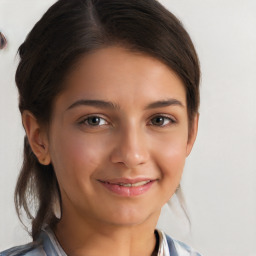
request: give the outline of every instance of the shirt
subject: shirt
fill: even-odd
[[[42,230],[37,240],[28,244],[11,248],[2,252],[0,252],[0,256],[68,256],[64,251],[57,240],[53,232],[49,227],[42,228]],[[191,248],[185,244],[170,237],[160,230],[155,230],[158,234],[159,238],[159,245],[158,252],[157,256],[202,256]]]

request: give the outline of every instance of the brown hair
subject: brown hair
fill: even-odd
[[[63,90],[63,81],[70,70],[84,54],[111,45],[119,45],[134,51],[141,52],[159,59],[167,65],[182,79],[186,92],[189,127],[198,111],[199,103],[199,91],[200,71],[198,58],[192,42],[189,36],[178,19],[158,2],[154,0],[59,0],[51,7],[36,24],[19,49],[20,59],[16,74],[16,82],[19,92],[19,106],[21,113],[25,110],[30,111],[41,124],[49,125],[54,101],[57,95]],[[32,236],[35,240],[43,224],[54,225],[56,218],[53,211],[53,207],[56,197],[61,200],[57,181],[52,164],[45,166],[40,164],[31,149],[26,136],[25,135],[24,150],[24,162],[17,183],[15,193],[15,203],[17,212],[20,218],[22,209],[32,221]],[[33,217],[31,206],[35,207]]]

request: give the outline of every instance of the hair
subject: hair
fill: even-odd
[[[199,61],[191,39],[179,20],[159,3],[155,0],[59,0],[51,7],[35,25],[19,48],[20,61],[16,73],[16,82],[19,93],[19,107],[21,114],[25,110],[30,111],[41,125],[50,125],[51,115],[55,98],[64,90],[64,81],[67,75],[78,61],[87,53],[109,46],[120,46],[133,51],[149,55],[163,62],[174,71],[183,82],[186,93],[186,97],[189,126],[190,131],[194,116],[198,113],[199,103],[199,92],[200,72]],[[31,236],[35,240],[44,224],[53,226],[57,221],[53,208],[57,198],[61,205],[61,199],[58,184],[52,164],[45,166],[40,164],[30,147],[27,136],[24,138],[24,160],[15,190],[15,202],[16,210],[20,219],[24,210],[32,224]]]

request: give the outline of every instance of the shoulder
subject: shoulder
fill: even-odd
[[[25,245],[13,247],[2,252],[0,252],[0,256],[45,256],[45,253],[42,244],[35,242],[33,242]]]
[[[165,234],[165,235],[169,249],[170,251],[174,251],[177,253],[172,255],[183,256],[202,256],[202,255],[195,251],[193,248],[182,242],[172,238],[169,236]]]
[[[63,250],[58,243],[55,237],[53,232],[47,227],[46,227],[42,229],[42,230],[36,241],[33,242],[28,244],[11,248],[2,252],[0,252],[0,256],[57,256],[61,255],[63,256],[67,256]]]

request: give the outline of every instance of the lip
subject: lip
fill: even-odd
[[[125,178],[117,178],[119,179],[102,180],[98,180],[106,189],[117,195],[125,197],[130,197],[142,195],[148,191],[156,181],[156,179],[144,178],[137,178],[133,179]],[[141,185],[138,183],[142,183]],[[134,186],[131,185],[134,184]]]

